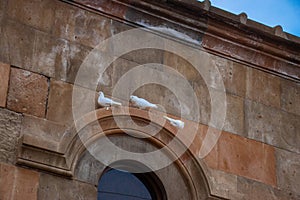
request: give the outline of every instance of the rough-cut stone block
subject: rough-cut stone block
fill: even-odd
[[[66,127],[52,121],[47,120],[42,118],[38,118],[33,116],[27,115],[25,115],[22,121],[22,125],[21,132],[22,135],[27,134],[34,136],[37,136],[43,138],[47,141],[47,139],[59,142],[62,135],[63,134]]]
[[[270,107],[264,105],[260,103],[251,101],[250,100],[246,100],[245,105],[245,121],[246,131],[249,138],[272,144],[278,143],[279,142],[274,141],[279,139],[279,138],[275,136],[280,134],[280,130],[281,118],[280,110]]]
[[[227,108],[226,117],[226,121],[225,119],[223,130],[233,133],[239,134],[240,135],[244,135],[244,99],[237,96],[235,96],[227,94],[226,97]]]
[[[34,47],[34,43],[36,31],[22,24],[9,20],[3,20],[1,28],[2,29],[1,33],[0,42],[1,46],[0,51],[0,57],[2,60],[2,62],[10,63],[11,65],[21,67],[25,69],[29,69],[32,67],[31,62],[33,54]]]
[[[281,89],[280,82],[280,78],[279,78],[275,76],[255,69],[249,68],[248,67],[247,76],[247,88],[246,95],[249,99],[260,102],[266,105],[275,107],[280,108],[280,93]]]
[[[1,22],[3,17],[6,11],[7,4],[7,0],[4,0],[0,1],[0,24]]]
[[[299,135],[297,131],[299,130],[300,118],[298,115],[290,114],[275,108],[269,107],[259,103],[247,100],[245,104],[245,128],[247,137],[253,139],[275,146],[291,151],[300,152]]]
[[[231,61],[224,58],[221,58],[217,56],[212,56],[213,60],[213,62],[217,67],[222,77],[226,91],[231,94],[233,94],[241,97],[245,97],[246,89],[246,71],[247,71],[246,67],[238,63],[234,62]]]
[[[211,194],[225,198],[232,199],[241,199],[242,195],[237,193],[237,186],[238,188],[237,179],[238,179],[236,175],[230,174],[222,171],[211,169],[210,169],[207,174],[207,175],[210,185]]]
[[[300,128],[300,116],[284,112],[282,112],[281,115],[281,129],[280,136],[284,142],[282,142],[282,145],[278,145],[278,147],[285,149],[289,151],[300,153]]]
[[[298,154],[279,149],[276,149],[276,159],[278,186],[279,188],[288,190],[300,195],[300,181],[299,183],[300,177],[300,155]]]
[[[62,125],[69,125],[73,123],[75,118],[76,119],[81,117],[85,114],[91,111],[96,109],[96,94],[94,91],[83,88],[77,86],[75,87],[71,84],[66,83],[61,81],[57,81],[52,79],[50,83],[50,92],[48,102],[47,119],[58,123]],[[75,93],[73,94],[75,88]],[[72,99],[74,94],[74,99]]]
[[[230,173],[245,177],[262,182],[269,185],[276,186],[276,170],[275,155],[274,148],[268,145],[252,140],[247,139],[239,136],[224,132],[222,132],[217,144],[205,159],[209,167],[210,167]]]
[[[58,39],[51,36],[45,33],[41,32],[36,32],[35,37],[33,56],[32,57],[30,70],[36,72],[41,73],[49,77],[60,77],[61,73],[63,76],[62,70],[60,70],[69,64],[68,59],[69,44],[66,40]]]
[[[17,154],[18,143],[19,135],[20,137],[21,121],[22,117],[21,115],[5,109],[0,109],[0,158],[0,162],[11,163],[15,163]]]
[[[283,190],[280,190],[271,186],[266,185],[262,183],[247,179],[242,177],[238,177],[237,188],[237,192],[243,197],[239,199],[252,200],[256,199],[273,200],[296,200],[300,198],[300,196],[292,192]]]
[[[28,25],[32,26],[38,29],[49,32],[52,30],[54,21],[54,16],[55,8],[54,6],[55,2],[51,0],[25,0],[21,1],[15,0],[9,0],[8,3],[8,8],[7,12],[9,17]]]
[[[37,200],[37,194],[39,183],[39,173],[37,172],[26,169],[24,169],[9,165],[1,164],[0,167],[0,198],[1,200],[24,199]]]
[[[290,81],[282,79],[281,82],[281,103],[282,109],[295,114],[300,115],[300,84]]]
[[[102,41],[106,39],[111,36],[110,28],[111,20],[108,18],[92,13],[76,7],[73,7],[61,2],[56,4],[55,21],[53,29],[53,33],[58,36],[72,41],[75,41],[81,44],[91,47],[95,47]]]
[[[208,125],[211,115],[211,96],[210,98],[208,87],[205,86],[196,82],[194,82],[193,85],[193,87],[195,94],[197,97],[199,105],[200,118],[200,122],[204,124]]]
[[[85,151],[83,155],[81,157],[76,166],[75,173],[75,178],[80,181],[94,185],[98,185],[99,179],[99,178],[101,175],[101,174],[106,167],[105,165],[104,165],[99,161],[92,155],[88,152],[90,151]]]
[[[50,84],[50,89],[48,101],[47,116],[46,118],[64,125],[65,124],[70,124],[73,122],[72,111],[72,95],[73,85],[51,79]]]
[[[8,87],[9,79],[10,69],[10,65],[6,64],[0,63],[0,107],[4,107],[6,106],[6,102]]]
[[[89,199],[97,199],[97,188],[93,185],[73,180],[70,180],[45,174],[41,174],[40,180],[40,184],[38,192],[38,199],[48,200],[59,199],[70,199],[74,200]]]
[[[11,68],[10,85],[8,94],[7,107],[12,110],[33,115],[40,117],[44,117],[46,108],[46,102],[48,95],[48,80],[46,77],[24,70],[15,68]]]
[[[89,58],[88,55],[91,51],[91,48],[85,46],[70,42],[67,51],[63,52],[62,59],[61,57],[63,65],[61,66],[56,66],[56,77],[60,78],[62,80],[66,81],[70,83],[74,83],[77,77],[78,71],[83,63],[84,59]],[[93,88],[89,87],[89,88],[94,89],[96,88]]]
[[[202,79],[201,75],[198,71],[193,65],[183,58],[178,55],[169,52],[165,52],[164,55],[164,59],[163,64],[169,67],[174,69],[178,73],[182,75],[189,81],[198,81],[198,83],[200,82],[204,84],[204,80]]]

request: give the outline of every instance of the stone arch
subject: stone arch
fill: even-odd
[[[164,147],[176,135],[177,129],[167,124],[163,124],[162,113],[151,111],[156,116],[150,119],[147,111],[143,111],[135,108],[129,108],[130,115],[126,114],[126,109],[121,107],[112,114],[112,110],[99,109],[86,115],[75,123],[73,127],[65,134],[60,143],[59,148],[60,152],[65,152],[66,159],[75,178],[96,185],[106,166],[96,161],[90,153],[86,151],[86,146],[91,146],[105,136],[114,138],[118,141],[122,141],[121,137],[128,142],[124,142],[124,144],[128,143],[135,144],[128,147],[122,146],[126,148],[133,148],[131,150],[155,150]],[[201,160],[197,159],[188,149],[181,157],[174,162],[173,166],[169,169],[182,178],[191,195],[191,199],[207,199],[210,195],[208,182],[203,171],[204,168]],[[147,126],[151,120],[151,128],[158,132],[158,134],[146,139],[142,139],[131,137],[124,133],[124,130],[128,130],[135,135],[142,136],[147,134],[148,128],[142,128]],[[95,169],[90,169],[88,176],[83,176],[86,167],[89,163],[94,163],[94,166],[99,166]],[[164,152],[170,156],[176,156],[171,148]],[[122,123],[117,125],[114,118],[119,118]],[[132,119],[139,126],[126,122]],[[101,124],[102,129],[100,133],[96,127]],[[172,184],[167,181],[161,180],[165,184]],[[178,140],[178,145],[184,145],[179,142]],[[159,176],[162,179],[167,177]],[[157,172],[157,174],[162,173],[164,172]]]
[[[66,131],[57,143],[28,135],[24,135],[21,150],[18,161],[19,164],[25,165],[69,177],[81,181],[97,185],[98,181],[106,166],[95,158],[88,149],[101,142],[103,138],[108,138],[120,144],[124,149],[129,148],[130,152],[135,152],[141,153],[158,149],[165,148],[162,155],[166,158],[176,158],[172,164],[160,170],[154,172],[160,179],[164,185],[169,199],[175,199],[183,195],[182,190],[185,186],[186,195],[191,199],[205,199],[216,198],[211,196],[209,184],[206,176],[209,172],[206,167],[190,148],[186,148],[184,142],[176,139],[177,129],[164,121],[162,113],[155,111],[149,112],[130,107],[119,107],[114,110],[98,109],[87,114],[75,121],[73,126]],[[185,148],[184,155],[176,155],[176,148]],[[187,120],[187,133],[195,124],[190,124]],[[168,143],[174,139],[175,145],[169,147]],[[174,189],[174,182],[178,181],[178,190]],[[137,137],[124,133],[127,129],[132,134]],[[142,138],[138,137],[147,135],[152,137]],[[151,135],[151,130],[157,134]],[[116,118],[120,122],[117,125]],[[100,123],[101,130],[98,129]],[[178,191],[177,195],[174,191]]]

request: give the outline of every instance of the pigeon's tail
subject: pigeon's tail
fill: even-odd
[[[122,106],[122,104],[118,102],[114,102],[116,101],[112,102],[112,105],[121,106]]]
[[[171,119],[169,117],[165,116],[162,117],[170,121]]]
[[[156,109],[158,109],[158,106],[155,104],[154,103],[152,107]]]

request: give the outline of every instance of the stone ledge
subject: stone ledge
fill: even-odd
[[[178,0],[160,1],[151,2],[146,0],[116,0],[108,6],[105,0],[100,2],[89,0],[78,0],[74,1],[64,0],[64,1],[86,9],[91,9],[95,12],[108,15],[115,19],[132,23],[132,24],[144,27],[150,30],[156,27],[162,27],[169,28],[186,34],[201,43],[192,45],[198,48],[203,48],[225,56],[245,62],[250,65],[280,76],[299,81],[300,67],[299,69],[300,58],[298,54],[300,47],[300,38],[279,31],[280,27],[271,28],[249,20],[245,14],[235,15],[219,9],[209,6],[209,0],[202,3]],[[228,53],[228,48],[221,48],[225,45],[235,50]],[[192,44],[184,39],[172,36],[188,44]],[[166,36],[167,34],[160,31],[154,31]],[[145,19],[146,24],[139,19]],[[199,36],[196,39],[192,33]],[[114,9],[111,8],[112,4]]]

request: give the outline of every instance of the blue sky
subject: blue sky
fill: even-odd
[[[259,22],[269,26],[273,27],[277,25],[281,25],[284,31],[300,37],[300,0],[210,0],[213,6],[229,11],[236,14],[243,12],[247,13],[248,18]]]

